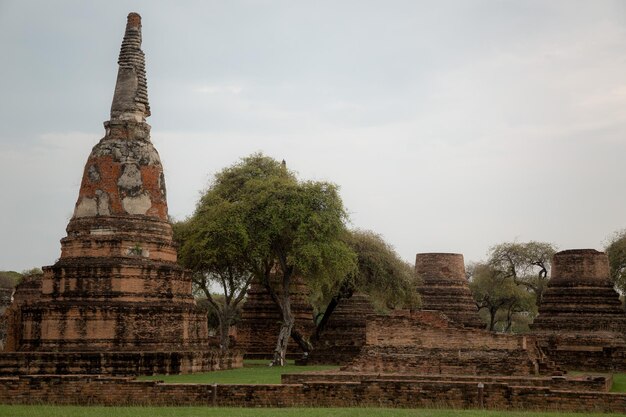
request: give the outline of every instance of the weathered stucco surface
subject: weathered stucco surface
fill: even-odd
[[[93,148],[86,163],[74,214],[67,227],[67,236],[61,240],[61,257],[54,265],[45,267],[36,298],[16,306],[13,322],[14,331],[10,351],[33,353],[24,360],[48,352],[78,352],[73,355],[59,355],[60,360],[77,363],[95,352],[126,352],[125,356],[110,356],[118,369],[133,369],[134,363],[123,364],[123,358],[133,358],[128,352],[163,352],[161,361],[174,360],[172,355],[206,351],[208,344],[206,317],[197,307],[192,294],[191,277],[176,262],[177,254],[168,217],[164,175],[159,156],[150,141],[150,127],[144,120],[149,114],[141,45],[140,21],[138,15],[130,14],[120,56],[120,71],[110,120],[105,123],[105,135]],[[182,372],[209,367],[192,361]],[[187,354],[191,358],[209,358],[203,355]]]

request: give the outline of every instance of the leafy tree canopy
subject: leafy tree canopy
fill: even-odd
[[[416,288],[417,284],[413,267],[399,257],[395,250],[379,235],[371,231],[363,230],[351,230],[344,235],[344,240],[355,253],[357,257],[357,268],[347,275],[332,288],[319,292],[327,299],[334,296],[349,297],[355,292],[366,293],[375,305],[382,309],[389,308],[418,307],[420,304],[419,295]]]
[[[21,272],[11,271],[0,271],[0,288],[14,288],[18,284],[19,284],[24,277],[36,275],[42,275],[43,271],[39,268],[30,268],[32,269],[25,270]]]
[[[17,272],[13,271],[0,271],[0,288],[14,288],[19,282],[22,278],[23,275]]]
[[[490,265],[486,263],[479,263],[468,266],[468,273],[471,277],[470,288],[477,305],[487,320],[487,330],[504,332],[515,331],[527,331],[529,322],[537,315],[537,308],[534,296],[524,285],[516,283],[510,276],[504,276]]]
[[[330,287],[318,289],[315,293],[317,311],[324,311],[318,315],[317,327],[312,339],[314,344],[318,341],[328,321],[341,299],[349,298],[356,292],[367,294],[373,305],[379,310],[385,310],[397,307],[417,307],[421,304],[416,286],[417,282],[414,272],[413,267],[399,257],[395,251],[381,236],[370,231],[353,230],[346,233],[343,238],[356,255],[357,267],[342,279],[338,280]]]
[[[265,285],[282,312],[283,324],[277,345],[277,364],[283,363],[287,341],[290,337],[294,322],[289,299],[289,289],[294,275],[301,276],[312,288],[331,287],[356,268],[356,256],[344,239],[347,216],[335,185],[327,182],[300,181],[285,165],[261,154],[254,154],[215,175],[214,180],[202,197],[193,216],[179,225],[176,233],[181,242],[180,257],[183,264],[196,272],[194,280],[201,285],[203,279],[216,280],[240,289],[253,276]],[[244,295],[239,290],[236,300]],[[275,275],[280,279],[269,279]]]
[[[501,243],[490,248],[489,257],[487,263],[496,274],[501,278],[511,278],[515,284],[522,285],[534,294],[537,306],[541,304],[542,297],[548,282],[552,258],[556,250],[555,246],[549,243],[533,241],[524,243],[514,242]]]
[[[615,288],[623,294],[626,293],[626,228],[613,234],[608,243],[605,249],[605,251],[609,259],[610,272],[610,276],[615,286]]]

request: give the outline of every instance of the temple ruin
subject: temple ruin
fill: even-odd
[[[415,271],[421,283],[418,288],[422,301],[422,310],[438,310],[455,322],[466,327],[482,329],[485,325],[480,318],[476,305],[472,297],[465,271],[464,259],[462,254],[446,253],[420,253],[416,254]]]
[[[532,331],[539,340],[541,348],[556,362],[567,369],[582,370],[626,370],[626,314],[610,279],[608,257],[604,253],[589,249],[561,251],[554,255],[551,272],[551,277],[539,308],[539,314],[532,325]]]
[[[312,352],[308,357],[307,364],[322,364],[345,365],[358,356],[366,341],[366,323],[369,317],[376,313],[367,295],[356,293],[349,298],[341,299],[331,315]]]
[[[264,359],[273,357],[282,321],[282,315],[279,308],[271,297],[267,290],[258,280],[254,279],[247,291],[246,300],[242,308],[241,320],[237,327],[237,345],[244,353],[246,358]],[[309,288],[301,277],[294,276],[290,288],[290,294],[291,310],[295,320],[294,330],[300,333],[303,337],[308,338],[314,330],[313,309],[309,301]],[[288,358],[298,358],[302,356],[303,350],[292,338],[289,342],[287,354]]]
[[[626,316],[609,279],[607,256],[594,250],[573,250],[556,253],[552,267],[552,276],[531,335],[500,334],[484,331],[466,281],[462,254],[417,254],[416,271],[423,281],[420,290],[425,308],[420,311],[398,310],[386,315],[376,314],[365,296],[357,294],[341,302],[330,319],[310,363],[345,363],[342,369],[281,375],[282,384],[172,383],[142,380],[127,375],[183,373],[241,365],[241,355],[224,355],[208,348],[206,317],[195,308],[189,274],[176,264],[177,254],[167,216],[165,182],[159,156],[150,141],[150,128],[144,120],[150,114],[141,41],[141,19],[137,13],[129,15],[119,60],[120,67],[109,121],[105,122],[105,136],[93,149],[86,164],[75,210],[61,244],[61,257],[54,265],[43,268],[43,277],[26,279],[16,287],[7,315],[10,328],[5,353],[0,354],[0,404],[55,404],[120,406],[343,407],[461,408],[509,410],[530,409],[588,412],[626,412],[626,393],[611,393],[612,375],[567,375],[560,369],[626,370]],[[253,282],[243,310],[238,342],[251,358],[272,356],[281,322],[281,313],[262,284]],[[292,282],[291,297],[297,332],[308,338],[314,326],[305,280],[297,278]],[[300,349],[291,341],[292,357]]]
[[[58,373],[174,373],[207,370],[220,366],[214,351],[208,351],[206,316],[196,308],[192,294],[191,277],[176,263],[177,251],[172,239],[172,229],[168,219],[165,180],[159,156],[150,139],[150,127],[145,120],[150,114],[147,91],[140,15],[130,12],[118,61],[119,68],[109,121],[104,123],[105,135],[93,148],[86,164],[74,213],[67,227],[67,236],[61,240],[61,256],[55,265],[44,267],[38,299],[19,306],[12,343],[7,350],[31,354],[0,357],[0,367],[10,374],[11,359],[18,362],[19,371]],[[35,361],[51,363],[35,371],[28,366]]]
[[[5,311],[4,315],[7,325],[7,332],[3,350],[9,352],[16,351],[19,345],[22,332],[22,308],[38,301],[41,295],[41,275],[24,276],[21,281],[16,286],[12,295],[12,301]]]
[[[468,375],[538,375],[542,373],[557,371],[543,353],[537,349],[531,337],[493,333],[483,330],[466,328],[452,321],[445,315],[436,311],[405,311],[399,310],[387,315],[371,316],[367,322],[365,346],[361,352],[344,370],[355,372],[380,373]]]
[[[6,343],[7,337],[8,320],[7,319],[7,309],[10,305],[12,300],[13,288],[4,288],[0,287],[0,351],[3,350]]]

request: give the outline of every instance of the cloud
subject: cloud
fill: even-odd
[[[234,95],[240,94],[243,90],[243,86],[237,85],[200,85],[193,88],[194,93],[209,94],[221,94],[225,93],[236,94]]]
[[[99,140],[97,135],[84,132],[52,132],[43,134],[32,140],[33,145],[26,147],[20,146],[19,142],[6,142],[0,145],[0,188],[3,194],[1,207],[0,226],[5,238],[0,241],[0,269],[8,269],[20,270],[52,264],[60,253],[59,239],[65,235],[65,227],[70,218],[78,194],[83,167],[91,148]]]
[[[338,182],[354,226],[382,233],[411,263],[417,251],[452,251],[464,253],[467,261],[481,258],[489,246],[504,240],[547,240],[564,247],[598,247],[607,234],[624,227],[625,185],[621,159],[626,151],[625,35],[623,2],[493,2],[479,1],[428,4],[406,1],[383,8],[376,2],[265,3],[247,2],[201,3],[191,12],[186,3],[141,2],[151,108],[152,139],[164,162],[171,214],[181,219],[192,212],[199,193],[217,171],[258,150],[286,163],[305,178]],[[115,66],[127,5],[57,2],[39,17],[28,13],[21,2],[9,2],[0,18],[0,47],[7,62],[12,63],[0,86],[7,99],[0,101],[0,183],[3,191],[1,225],[14,240],[2,242],[0,267],[22,268],[51,263],[58,254],[58,243],[75,202],[83,166],[91,148],[103,134],[99,123],[106,119],[115,81]],[[23,27],[18,16],[36,20]]]

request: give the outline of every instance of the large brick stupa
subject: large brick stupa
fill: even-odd
[[[141,353],[131,361],[145,362],[134,369],[140,373],[150,373],[155,365],[168,372],[185,372],[210,369],[213,365],[207,364],[207,317],[197,309],[192,293],[191,278],[176,262],[177,254],[168,217],[165,182],[159,155],[150,140],[150,127],[145,120],[150,114],[147,92],[144,57],[141,47],[141,18],[137,13],[130,13],[119,57],[119,68],[109,122],[105,122],[105,136],[93,148],[86,164],[73,216],[67,227],[67,236],[61,240],[61,257],[53,266],[44,267],[39,301],[21,307],[21,324],[16,330],[14,350],[20,352],[81,352],[85,358],[88,352],[116,352],[115,362],[124,362],[131,352]],[[107,357],[101,357],[95,370],[90,368],[86,372],[132,373],[132,365],[122,363],[117,371]],[[62,361],[70,356],[57,355],[55,361]],[[85,371],[80,365],[75,372]]]

